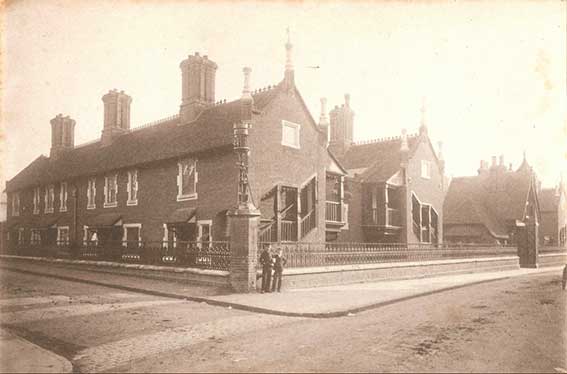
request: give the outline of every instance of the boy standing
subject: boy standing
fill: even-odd
[[[272,286],[272,292],[274,292],[277,286],[277,292],[281,292],[281,286],[283,269],[288,260],[283,256],[283,252],[280,248],[277,255],[274,256],[274,272]]]

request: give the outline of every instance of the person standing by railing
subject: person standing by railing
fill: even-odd
[[[270,284],[272,273],[272,257],[270,252],[271,248],[269,247],[264,247],[259,260],[262,267],[262,284],[261,293],[270,292]]]
[[[274,272],[271,292],[275,292],[277,286],[277,292],[281,292],[281,287],[283,270],[288,260],[283,256],[283,252],[280,248],[278,252],[274,257]]]

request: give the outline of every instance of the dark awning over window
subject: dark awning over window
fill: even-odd
[[[186,223],[194,217],[196,213],[196,208],[179,208],[170,214],[169,218],[168,216],[167,224],[175,224]]]
[[[122,224],[121,223],[121,215],[117,213],[103,213],[88,219],[86,225],[90,228],[106,228]]]

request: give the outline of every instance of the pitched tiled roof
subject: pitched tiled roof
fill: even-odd
[[[531,183],[531,176],[527,173],[503,171],[487,172],[487,175],[478,176],[453,178],[446,195],[444,205],[444,224],[448,225],[455,224],[482,224],[496,237],[508,235],[507,225],[516,220],[523,221],[526,203]]]
[[[40,156],[6,184],[6,191],[11,191],[29,187],[68,179],[84,175],[92,175],[122,168],[206,151],[231,146],[233,141],[233,124],[241,119],[240,99],[231,102],[215,105],[205,110],[191,123],[180,125],[178,116],[164,122],[119,136],[108,146],[102,147],[100,141],[75,148],[55,159]],[[280,86],[275,86],[271,89],[256,92],[253,96],[255,109],[262,110],[281,91]]]
[[[539,196],[540,208],[542,212],[556,211],[558,207],[559,203],[559,197],[556,193],[556,189],[553,188],[549,189],[541,189]]]
[[[363,175],[366,180],[385,181],[395,174],[400,168],[401,157],[400,153],[401,141],[401,137],[389,138],[384,140],[372,141],[351,145],[343,156],[338,159],[347,170],[359,169],[362,170],[366,169]],[[411,154],[419,142],[419,136],[408,136],[408,144]]]

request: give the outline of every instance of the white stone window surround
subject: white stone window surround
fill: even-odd
[[[41,195],[41,191],[40,187],[35,187],[37,188],[34,188],[33,207],[33,214],[37,215],[38,214],[40,213],[40,205]]]
[[[200,243],[203,239],[203,227],[205,226],[209,226],[209,240],[206,241],[209,242],[209,246],[210,246],[212,241],[213,241],[213,220],[209,219],[205,219],[201,220],[197,220],[197,240],[199,249],[202,243]]]
[[[70,232],[69,230],[69,226],[58,226],[57,229],[57,243],[58,245],[65,244],[65,245],[69,244],[69,236]]]
[[[181,201],[194,200],[198,198],[197,188],[198,180],[198,173],[197,168],[198,160],[196,159],[189,158],[181,160],[177,163],[178,168],[177,181],[178,192],[176,197],[177,201]],[[193,192],[187,193],[183,190],[183,173],[194,173]],[[193,168],[192,170],[186,168],[192,164]]]
[[[15,192],[12,196],[12,204],[11,208],[12,216],[19,216],[20,214],[20,194],[19,192]]]
[[[23,243],[24,245],[24,228],[19,228],[18,231],[18,244],[22,245]]]
[[[141,244],[141,236],[142,224],[140,223],[128,223],[122,225],[123,229],[122,245],[125,247],[126,245],[127,247],[127,228],[138,228],[138,244]]]
[[[46,214],[55,212],[54,211],[54,185],[48,185],[45,191],[45,212]]]
[[[105,177],[104,194],[105,197],[103,207],[106,208],[112,208],[118,206],[118,173],[114,173]],[[114,191],[114,195],[110,194],[112,189]]]
[[[68,189],[68,185],[67,182],[61,182],[60,187],[60,192],[59,196],[60,200],[59,211],[62,212],[66,212],[67,210]]]
[[[431,179],[431,162],[427,160],[421,160],[421,177],[425,179]]]
[[[138,205],[138,170],[136,169],[134,170],[128,171],[128,176],[127,191],[128,193],[127,206],[134,206]]]
[[[91,210],[92,209],[96,209],[96,177],[90,177],[89,179],[88,177],[87,188],[87,209]]]
[[[31,229],[30,240],[30,244],[35,245],[39,245],[41,242],[41,237],[40,230],[38,229]]]
[[[281,144],[285,146],[297,149],[300,149],[301,145],[300,144],[300,135],[301,125],[296,123],[291,122],[286,120],[282,120],[282,139]]]

